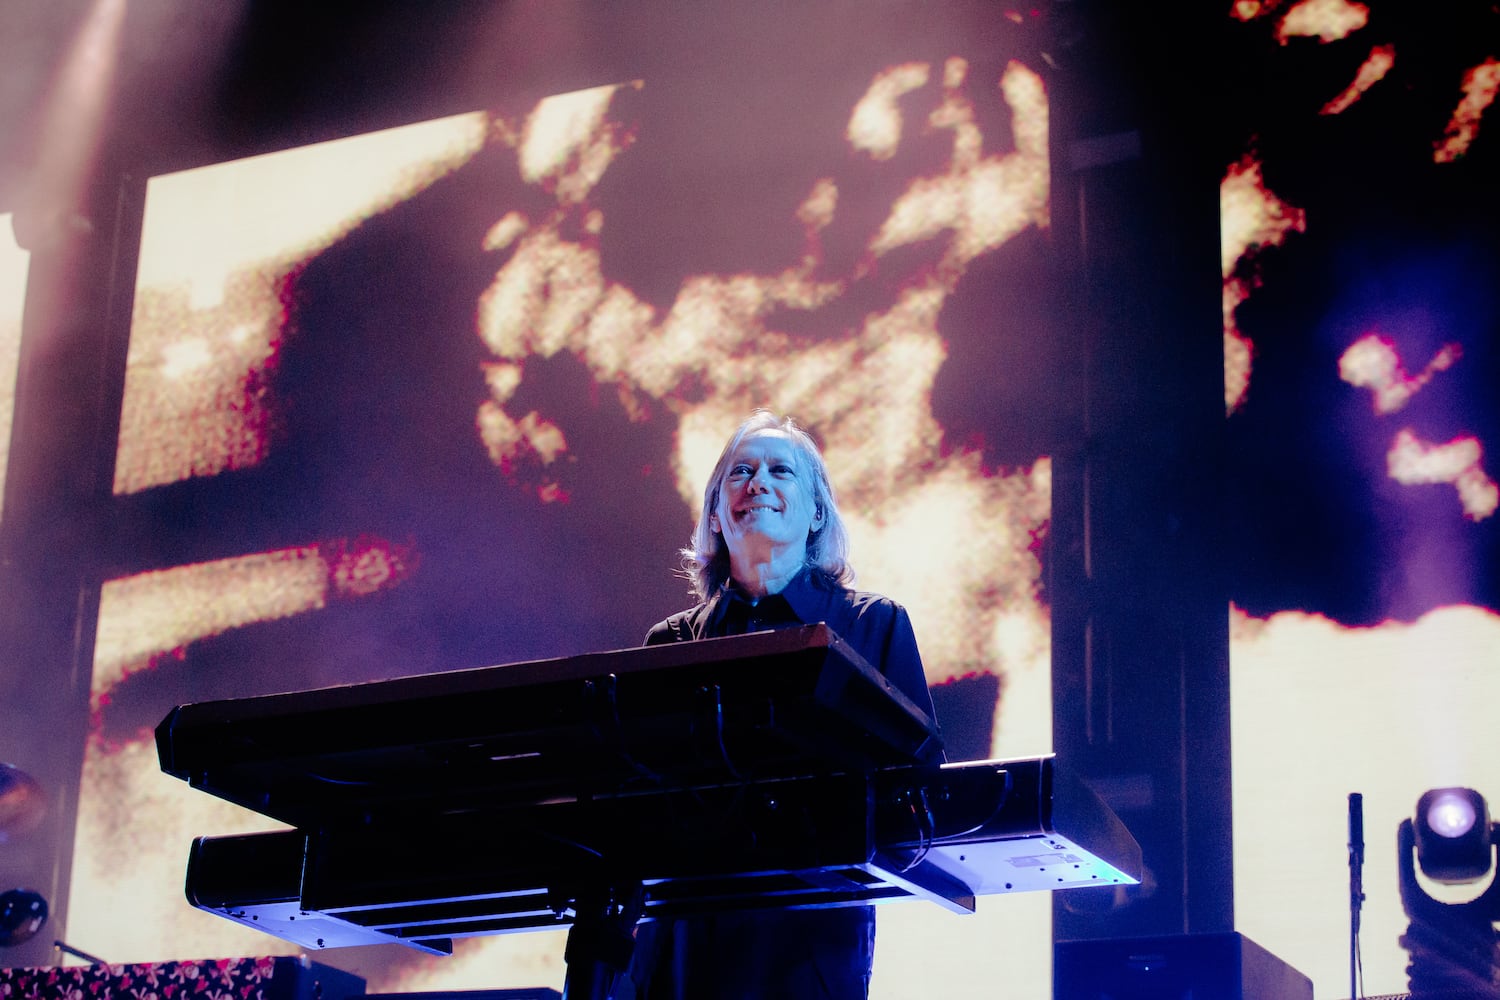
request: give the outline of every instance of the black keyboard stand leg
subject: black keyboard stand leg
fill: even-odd
[[[618,984],[629,968],[634,947],[634,929],[644,910],[643,888],[637,884],[624,889],[611,889],[592,897],[580,897],[575,906],[576,918],[568,934],[564,957],[567,967],[562,1000],[612,1000]]]

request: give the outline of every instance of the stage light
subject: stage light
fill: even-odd
[[[1484,798],[1475,790],[1464,788],[1443,788],[1426,791],[1418,801],[1414,826],[1418,863],[1423,873],[1434,881],[1450,884],[1472,882],[1485,876],[1491,869],[1491,826]]]
[[[1476,817],[1476,809],[1473,802],[1459,790],[1447,789],[1428,793],[1432,798],[1424,814],[1432,831],[1443,837],[1452,838],[1461,836],[1473,828]]]
[[[1414,818],[1402,820],[1398,828],[1398,870],[1401,901],[1410,923],[1400,942],[1409,954],[1408,975],[1410,995],[1416,998],[1474,997],[1495,1000],[1500,996],[1500,939],[1494,923],[1500,916],[1500,878],[1492,879],[1470,899],[1446,902],[1433,897],[1417,877],[1417,868],[1431,881],[1450,884],[1478,882],[1492,870],[1492,845],[1500,834],[1490,822],[1486,802],[1478,792],[1465,788],[1440,788],[1427,791],[1419,798]]]
[[[47,903],[40,894],[30,890],[16,888],[0,893],[0,947],[7,947],[23,943],[35,935],[46,922],[48,915]]]

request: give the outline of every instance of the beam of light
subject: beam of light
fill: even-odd
[[[1303,0],[1286,11],[1277,26],[1276,37],[1284,46],[1293,37],[1314,37],[1325,43],[1336,41],[1347,37],[1367,24],[1370,9],[1363,4],[1340,0]]]
[[[125,0],[93,0],[60,64],[50,92],[44,101],[36,164],[29,180],[22,227],[37,234],[22,241],[30,245],[57,238],[56,227],[71,219],[81,226],[92,222],[76,214],[84,210],[98,151],[102,142],[105,119],[115,87],[126,8]]]
[[[30,254],[16,243],[9,213],[0,215],[0,516],[3,516],[3,497],[14,410],[16,377],[18,373],[22,322],[30,260]]]
[[[1278,198],[1264,183],[1261,162],[1253,153],[1247,153],[1227,170],[1220,187],[1221,258],[1225,397],[1226,413],[1233,413],[1248,396],[1253,360],[1253,343],[1239,331],[1235,316],[1236,311],[1260,281],[1255,266],[1255,257],[1266,248],[1282,245],[1289,232],[1306,232],[1306,213]]]
[[[1355,78],[1344,91],[1328,102],[1318,113],[1325,115],[1333,115],[1341,113],[1349,108],[1361,98],[1367,90],[1386,76],[1395,64],[1395,46],[1388,44],[1374,47],[1366,59],[1356,72]]]
[[[1465,72],[1462,87],[1464,93],[1445,130],[1444,137],[1435,144],[1434,161],[1440,163],[1452,162],[1465,154],[1478,133],[1482,115],[1493,104],[1500,89],[1500,60],[1492,57]]]
[[[1408,427],[1397,433],[1387,454],[1388,476],[1405,485],[1447,483],[1456,488],[1466,518],[1473,521],[1483,520],[1493,514],[1500,504],[1500,489],[1482,468],[1482,444],[1472,436],[1459,436],[1446,443],[1436,444],[1422,440]]]
[[[1373,333],[1360,338],[1348,347],[1339,358],[1339,375],[1342,380],[1356,387],[1370,389],[1375,413],[1384,415],[1396,412],[1403,408],[1420,389],[1429,383],[1437,372],[1450,368],[1463,353],[1458,343],[1445,344],[1417,375],[1408,375],[1394,344],[1388,339]]]

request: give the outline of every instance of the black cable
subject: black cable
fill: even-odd
[[[743,783],[746,779],[735,766],[729,754],[724,740],[725,732],[722,692],[719,684],[713,684],[712,689],[714,717],[715,740],[721,761],[729,774],[737,781]]]
[[[627,746],[617,698],[617,675],[609,674],[602,686],[592,681],[585,683],[586,696],[603,699],[608,711],[609,733],[601,732],[594,715],[590,714],[589,725],[592,735],[600,745],[609,749],[635,773],[649,782],[660,787],[667,787],[668,783],[665,778],[637,759]]]
[[[907,872],[921,864],[931,849],[935,841],[935,821],[931,811],[925,786],[919,786],[908,800],[908,805],[918,830],[918,848],[913,858],[901,868],[901,872]],[[920,798],[920,809],[917,807]]]

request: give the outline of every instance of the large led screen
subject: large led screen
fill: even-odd
[[[1500,79],[1500,17],[1480,4],[1440,17],[1376,3],[1239,3],[1232,10],[1244,144],[1223,179],[1224,299],[1230,475],[1225,489],[1231,609],[1236,923],[1241,931],[1313,979],[1320,999],[1351,996],[1350,792],[1362,795],[1364,861],[1359,954],[1364,994],[1406,993],[1408,952],[1399,942],[1409,923],[1398,890],[1396,833],[1426,789],[1457,785],[1500,796],[1493,718],[1500,707],[1500,490],[1500,408],[1496,405],[1500,245],[1493,106]],[[1425,884],[1444,903],[1473,898],[1477,888]]]
[[[796,415],[822,443],[850,528],[859,586],[892,596],[910,609],[952,758],[1040,755],[1051,750],[1049,614],[1043,583],[1059,341],[1049,300],[1048,96],[1037,58],[1026,56],[1027,16],[994,10],[979,33],[934,19],[939,40],[752,69],[729,60],[704,77],[675,71],[156,178],[147,187],[114,488],[123,531],[102,593],[67,935],[72,945],[115,962],[270,953],[291,948],[187,907],[180,889],[189,840],[268,825],[158,772],[151,730],[173,704],[636,646],[651,624],[692,603],[674,568],[694,522],[704,480],[727,434],[757,405]],[[1050,898],[1040,893],[984,900],[971,918],[917,904],[882,907],[875,996],[988,996],[995,981],[1031,996],[1050,989]],[[369,977],[371,991],[561,985],[561,933],[460,940],[456,956],[440,960],[392,946],[319,955]]]
[[[30,259],[30,254],[16,244],[10,213],[0,213],[0,516],[3,516],[4,487],[9,454],[16,381],[19,363],[22,321]]]

